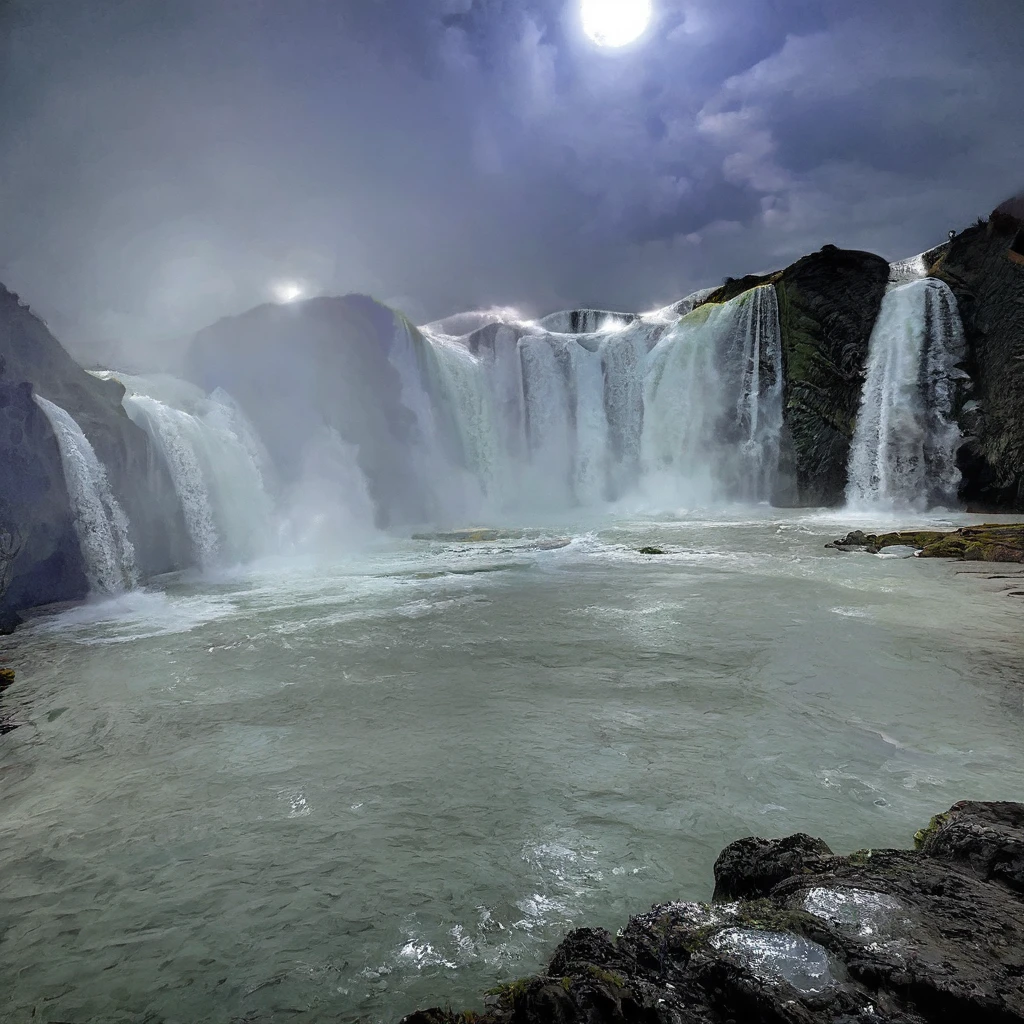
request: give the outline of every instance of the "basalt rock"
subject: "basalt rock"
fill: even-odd
[[[794,504],[805,505],[837,505],[844,500],[849,454],[859,409],[871,333],[885,290],[889,272],[887,261],[870,253],[829,247],[805,257],[784,270],[776,282],[785,369],[784,420],[789,439],[788,459],[795,482]]]
[[[772,499],[774,504],[806,506],[837,505],[844,501],[849,453],[856,425],[871,334],[889,278],[889,265],[881,256],[829,245],[776,273],[729,279],[699,304],[725,302],[752,288],[774,283],[778,298],[784,366],[784,426],[779,478],[783,483]]]
[[[961,1020],[989,1024],[1024,1021],[1024,903],[1021,884],[1024,861],[1024,805],[962,802],[936,818],[921,834],[918,850],[867,850],[847,856],[834,855],[823,841],[800,835],[778,840],[746,839],[728,846],[716,864],[716,903],[665,903],[631,919],[615,938],[601,929],[576,929],[561,942],[543,973],[498,986],[487,998],[482,1012],[433,1009],[410,1014],[402,1024],[744,1024],[948,1024]]]
[[[948,284],[957,299],[967,344],[966,368],[975,389],[959,411],[959,420],[965,439],[958,458],[963,478],[960,497],[968,504],[988,508],[1024,509],[1024,259],[1015,259],[1012,250],[1024,227],[1024,215],[1017,200],[994,212],[990,219],[958,234],[930,272]]]

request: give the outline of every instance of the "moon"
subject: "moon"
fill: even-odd
[[[580,16],[584,32],[594,43],[602,47],[617,48],[627,45],[640,37],[649,25],[652,15],[652,0],[581,0]]]

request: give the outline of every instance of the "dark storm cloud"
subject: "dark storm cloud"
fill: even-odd
[[[368,290],[424,320],[472,305],[518,303],[539,312],[570,304],[646,308],[728,275],[768,269],[829,241],[899,256],[922,250],[1019,187],[1023,173],[1024,5],[1015,0],[934,1],[927,5],[806,0],[655,0],[657,18],[644,43],[625,52],[598,52],[580,36],[574,0],[174,0],[10,0],[0,8],[0,277],[58,322],[76,323],[83,334],[135,344],[172,337],[267,298],[270,281],[299,277],[326,291]]]

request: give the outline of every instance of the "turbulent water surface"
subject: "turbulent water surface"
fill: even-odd
[[[331,564],[275,563],[217,576],[169,579],[146,589],[35,620],[11,639],[5,658],[19,673],[0,710],[22,726],[0,739],[0,987],[11,1020],[166,1022],[392,1020],[420,1004],[474,1002],[493,983],[535,970],[565,929],[576,922],[616,927],[655,900],[708,897],[713,859],[725,843],[743,835],[807,831],[825,836],[837,850],[905,843],[932,813],[963,797],[1019,798],[1024,782],[1019,599],[949,563],[838,554],[822,544],[862,521],[763,509],[725,514],[564,522],[486,542],[384,540]],[[665,547],[661,558],[635,553],[647,543]]]

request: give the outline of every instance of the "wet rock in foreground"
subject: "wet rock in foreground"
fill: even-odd
[[[1024,524],[984,525],[960,528],[953,531],[910,531],[881,534],[866,534],[862,531],[853,531],[841,540],[837,540],[825,546],[842,551],[865,551],[872,554],[882,553],[889,549],[908,547],[915,549],[919,557],[949,558],[972,561],[1001,562],[1024,562]]]
[[[1024,1021],[1024,804],[960,802],[916,835],[917,850],[868,850],[848,856],[835,856],[823,842],[802,834],[779,840],[745,839],[726,847],[715,865],[715,900],[712,904],[668,903],[632,918],[616,938],[601,929],[576,929],[560,943],[543,974],[500,985],[487,998],[483,1012],[431,1009],[410,1014],[402,1024],[840,1024],[904,1024]]]

